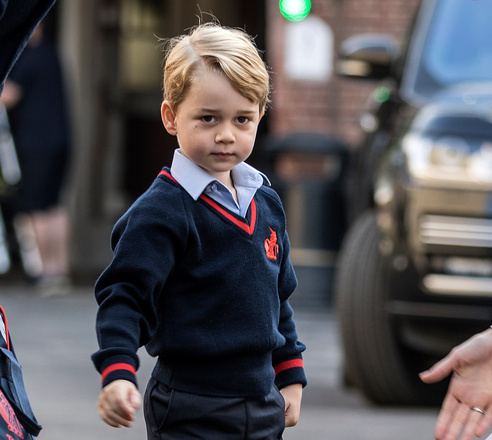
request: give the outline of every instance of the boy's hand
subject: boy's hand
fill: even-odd
[[[284,387],[280,391],[285,401],[285,427],[291,427],[296,425],[299,419],[302,395],[302,384],[295,384]]]
[[[98,411],[102,420],[113,427],[131,427],[134,420],[136,411],[139,409],[141,402],[141,396],[135,385],[131,382],[124,380],[116,380],[104,387],[99,396],[98,403]]]

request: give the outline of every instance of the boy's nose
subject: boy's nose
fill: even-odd
[[[219,128],[216,134],[215,139],[216,143],[230,143],[235,141],[235,137],[232,129],[233,128],[228,125],[225,124],[220,127]]]

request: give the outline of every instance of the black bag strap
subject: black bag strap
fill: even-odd
[[[0,305],[0,314],[4,324],[6,338],[0,337],[0,351],[3,357],[8,361],[9,365],[8,377],[4,378],[10,382],[8,390],[2,388],[3,393],[11,405],[17,417],[27,432],[35,436],[39,434],[42,428],[37,421],[31,408],[25,388],[20,365],[11,346],[11,340],[8,327],[8,323],[4,309]],[[5,374],[4,370],[2,373]]]

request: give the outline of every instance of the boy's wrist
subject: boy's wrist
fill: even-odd
[[[292,383],[294,384],[287,385],[280,389],[280,391],[284,390],[288,390],[293,392],[298,393],[302,395],[302,391],[304,387],[305,386],[301,383]]]

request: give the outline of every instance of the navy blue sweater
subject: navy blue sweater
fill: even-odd
[[[156,379],[175,389],[199,394],[223,396],[258,396],[267,394],[275,381],[279,388],[296,383],[306,384],[301,352],[306,348],[298,339],[288,299],[298,284],[289,257],[289,243],[285,225],[285,216],[278,194],[264,186],[257,190],[245,220],[203,195],[196,201],[172,178],[167,167],[147,191],[135,203],[116,224],[112,236],[113,260],[96,283],[96,296],[99,306],[96,326],[100,350],[93,355],[95,366],[102,375],[103,386],[116,379],[126,379],[134,382],[138,361],[136,353],[139,347],[145,345],[149,354],[159,358],[153,374]]]

